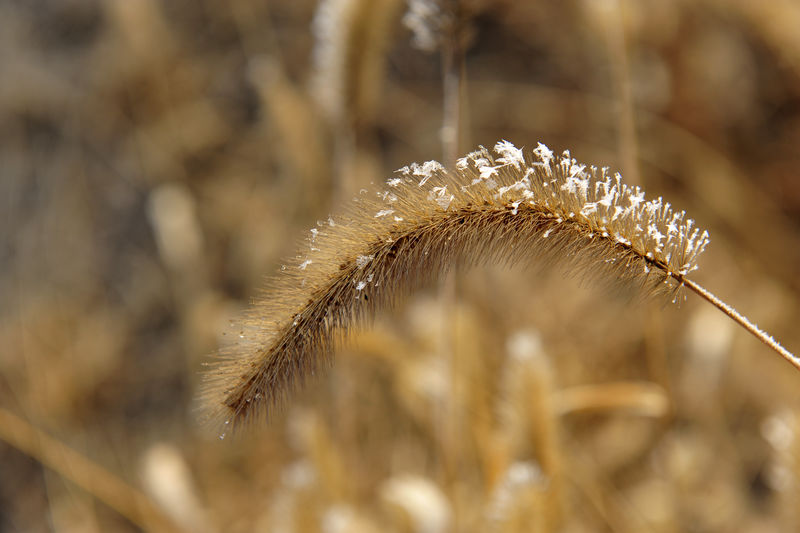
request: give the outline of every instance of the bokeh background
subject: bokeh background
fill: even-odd
[[[463,273],[414,295],[348,340],[331,368],[315,377],[267,422],[226,439],[199,423],[194,396],[204,361],[237,332],[236,318],[307,231],[363,187],[376,186],[407,162],[443,158],[443,61],[434,23],[420,28],[403,0],[253,0],[1,0],[0,19],[0,532],[104,531],[445,532],[467,531],[752,532],[800,531],[800,373],[694,295],[676,303],[636,298],[636,287],[611,292],[557,270],[491,265]],[[457,22],[465,50],[460,153],[504,139],[531,149],[540,141],[585,161],[618,169],[632,182],[686,210],[711,233],[712,242],[694,277],[774,334],[790,349],[800,350],[800,6],[795,0],[584,0],[550,1],[462,0]],[[433,51],[413,34],[433,27]]]

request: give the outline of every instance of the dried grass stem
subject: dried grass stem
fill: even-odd
[[[294,383],[313,373],[352,328],[364,323],[379,310],[392,307],[398,298],[445,275],[452,268],[491,263],[515,264],[536,258],[539,263],[560,263],[573,273],[582,273],[607,283],[634,282],[646,292],[668,292],[673,296],[683,286],[688,286],[800,368],[797,359],[750,322],[687,277],[708,242],[708,233],[697,228],[684,212],[676,212],[660,198],[646,202],[643,190],[623,184],[619,175],[577,163],[567,151],[559,158],[541,144],[528,156],[505,140],[495,146],[495,156],[483,148],[458,160],[451,171],[434,161],[407,166],[371,199],[364,190],[344,216],[323,222],[311,230],[304,253],[275,282],[275,290],[253,307],[250,317],[244,323],[239,342],[228,349],[208,377],[204,395],[214,417],[233,427],[282,400]]]

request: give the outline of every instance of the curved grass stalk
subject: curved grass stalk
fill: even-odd
[[[694,221],[659,198],[647,202],[643,190],[623,184],[620,175],[578,163],[567,151],[557,157],[543,144],[527,154],[504,140],[495,145],[493,154],[482,148],[458,160],[451,171],[434,161],[406,166],[387,182],[387,189],[370,194],[364,189],[344,215],[321,222],[312,229],[300,255],[275,278],[272,291],[254,304],[239,333],[238,342],[225,350],[207,374],[203,394],[211,418],[234,428],[283,399],[295,384],[315,372],[349,331],[412,290],[439,278],[456,265],[466,267],[491,262],[515,263],[535,257],[546,262],[563,262],[572,271],[590,273],[598,280],[635,281],[651,292],[677,292],[683,285],[697,292],[797,366],[797,358],[686,276],[697,268],[697,259],[709,242],[708,233],[696,227]]]

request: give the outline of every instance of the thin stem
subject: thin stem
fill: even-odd
[[[618,0],[610,6],[610,11],[605,19],[609,49],[612,58],[618,102],[618,132],[623,175],[628,183],[636,185],[641,183],[638,164],[638,144],[636,134],[635,112],[631,87],[630,64],[626,42],[625,25],[623,21],[624,16],[622,3]]]
[[[443,157],[448,167],[453,166],[460,151],[461,138],[461,118],[462,108],[461,104],[463,69],[463,56],[455,19],[442,47],[443,69],[443,122],[442,127]]]
[[[743,327],[761,341],[778,353],[798,369],[800,369],[800,358],[790,352],[781,345],[771,336],[750,321],[730,306],[721,300],[713,294],[698,284],[686,278],[680,278],[679,281],[720,310],[733,320]]]
[[[442,72],[443,90],[441,138],[442,142],[443,158],[449,168],[454,168],[460,150],[460,139],[462,106],[461,101],[463,72],[461,67],[463,63],[463,55],[460,47],[458,1],[452,1],[447,4],[450,18],[443,35],[442,48]],[[451,367],[450,372],[450,404],[440,411],[442,445],[446,452],[444,456],[449,458],[443,465],[449,478],[455,475],[457,471],[454,451],[459,448],[458,429],[453,423],[456,419],[452,412],[456,405],[458,372],[455,368],[459,361],[454,350],[453,324],[456,296],[456,274],[443,278],[440,287],[440,295],[442,319],[442,328],[439,347],[441,354]]]

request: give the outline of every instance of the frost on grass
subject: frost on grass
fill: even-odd
[[[358,269],[362,269],[374,259],[374,255],[361,255],[356,258],[356,265]]]
[[[436,204],[443,209],[446,210],[454,199],[454,195],[448,193],[447,186],[443,186],[439,187],[433,187],[429,195],[429,199],[434,200]]]
[[[504,140],[497,143],[494,150],[501,156],[496,159],[500,163],[508,165],[512,165],[519,170],[525,163],[522,149],[517,148],[510,142]]]
[[[696,269],[696,260],[709,242],[708,233],[697,229],[684,211],[673,211],[670,205],[659,197],[648,201],[642,188],[625,185],[619,173],[611,174],[608,169],[589,166],[579,162],[567,151],[558,156],[541,142],[529,153],[504,139],[494,146],[494,154],[482,147],[457,160],[455,169],[457,184],[452,185],[466,194],[478,194],[482,188],[493,193],[492,199],[505,205],[515,215],[526,208],[545,213],[557,221],[568,220],[580,225],[590,237],[606,238],[631,249],[639,255],[661,264],[673,275],[683,276]],[[433,177],[445,172],[442,165],[432,160],[420,165],[415,163],[398,170],[402,177],[391,180],[390,184],[401,189],[404,181],[415,182],[422,188],[429,186],[428,198],[447,211],[459,202],[458,197],[449,192],[448,183],[427,182]],[[546,230],[542,236],[547,237],[552,230]]]
[[[443,171],[444,167],[437,161],[432,160],[423,163],[422,165],[414,163],[407,168],[413,176],[420,178],[418,185],[419,187],[423,187],[431,177],[432,177],[437,173]]]
[[[371,194],[361,191],[351,210],[311,231],[308,255],[298,257],[298,269],[284,270],[286,277],[276,293],[258,303],[253,315],[265,317],[265,331],[229,354],[209,384],[218,415],[234,424],[283,397],[298,375],[309,374],[333,350],[338,334],[391,304],[402,294],[447,272],[455,264],[472,265],[487,261],[516,261],[529,254],[573,262],[577,267],[627,279],[645,278],[662,288],[692,283],[685,276],[697,268],[697,259],[709,242],[708,233],[696,227],[695,222],[660,198],[648,200],[640,187],[628,187],[619,174],[578,162],[568,151],[558,156],[543,144],[527,150],[501,140],[492,151],[481,148],[457,160],[455,168],[447,169],[434,160],[401,168],[387,183],[388,189]]]

